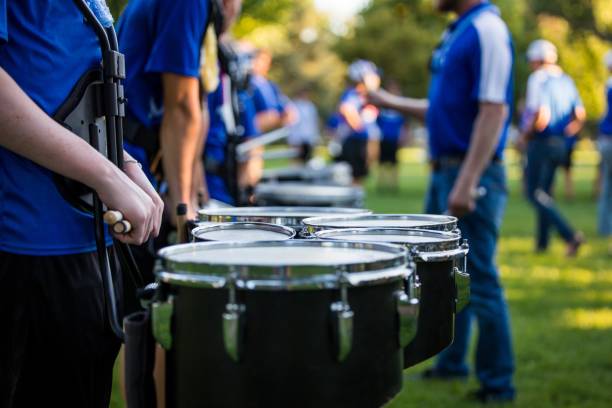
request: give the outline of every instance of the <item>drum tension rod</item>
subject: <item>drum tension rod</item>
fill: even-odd
[[[337,343],[337,360],[340,362],[345,361],[352,349],[353,332],[353,322],[354,312],[352,311],[348,302],[348,287],[350,283],[348,279],[348,274],[344,271],[338,272],[338,284],[340,291],[340,301],[332,303],[330,308],[334,319]]]
[[[245,305],[237,303],[236,288],[236,283],[238,276],[238,272],[231,272],[228,277],[226,283],[229,293],[225,311],[222,315],[222,325],[224,345],[226,351],[230,358],[235,362],[239,362],[241,357],[242,333],[242,327],[244,324],[244,316],[246,309]]]

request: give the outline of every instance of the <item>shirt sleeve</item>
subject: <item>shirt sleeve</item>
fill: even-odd
[[[7,11],[7,5],[6,0],[0,0],[0,43],[8,41],[8,32]]]
[[[510,84],[512,80],[513,55],[511,39],[508,29],[499,16],[492,13],[485,13],[474,22],[474,26],[477,32],[480,46],[480,57],[473,63],[479,63],[479,80],[475,81],[477,88],[474,93],[480,102],[487,102],[504,104],[508,102],[508,93]]]
[[[542,99],[543,91],[543,85],[546,79],[544,73],[540,71],[536,71],[529,76],[527,85],[527,89],[525,105],[526,110],[532,112],[536,112],[542,107],[543,103],[543,97]]]
[[[155,37],[145,69],[149,73],[172,73],[192,77],[199,77],[200,61],[200,52],[208,18],[208,1],[194,0],[161,0],[156,20]]]

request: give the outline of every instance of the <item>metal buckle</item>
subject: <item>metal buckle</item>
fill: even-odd
[[[156,301],[151,304],[152,312],[152,325],[153,335],[156,340],[164,349],[169,350],[172,346],[172,338],[171,325],[173,310],[174,297],[170,294],[165,301]]]
[[[226,285],[229,291],[229,299],[226,305],[226,310],[222,315],[222,322],[223,340],[225,349],[230,358],[235,362],[239,362],[241,357],[242,334],[243,332],[242,327],[244,323],[244,317],[246,309],[245,305],[236,302],[236,284],[237,274],[233,273],[228,277]]]
[[[461,311],[469,304],[470,296],[470,276],[467,270],[467,252],[463,259],[463,270],[461,270],[457,267],[453,267],[453,272],[456,290],[456,297],[455,312],[457,313]],[[462,245],[462,249],[469,250],[469,246],[466,239]]]
[[[330,308],[332,313],[335,326],[337,351],[337,361],[342,362],[346,360],[352,349],[353,333],[353,324],[354,312],[352,311],[348,302],[348,289],[349,281],[345,271],[339,274],[340,300],[331,304]]]

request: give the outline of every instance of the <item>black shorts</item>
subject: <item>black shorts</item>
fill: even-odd
[[[561,164],[561,168],[562,167],[566,169],[570,169],[572,167],[573,163],[573,156],[574,146],[566,148],[565,155]]]
[[[367,158],[367,140],[353,138],[349,138],[342,144],[342,153],[338,160],[346,162],[351,166],[352,172],[352,176],[355,178],[362,178],[368,175]]]
[[[26,256],[0,252],[0,407],[108,407],[111,394],[113,367],[121,343],[111,331],[105,307],[105,297],[96,255],[91,253],[61,256]]]
[[[397,164],[397,153],[399,145],[397,141],[382,140],[380,144],[380,163],[384,163]]]

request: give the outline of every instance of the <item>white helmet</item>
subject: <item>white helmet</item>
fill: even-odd
[[[605,65],[608,69],[612,70],[612,49],[605,54],[604,59]]]
[[[378,69],[375,64],[367,60],[363,60],[359,59],[350,64],[348,68],[348,75],[351,80],[356,83],[362,82],[367,76],[373,74],[378,75]]]
[[[556,63],[558,59],[558,55],[556,46],[547,40],[540,39],[531,43],[528,48],[526,54],[529,62],[537,62]]]

